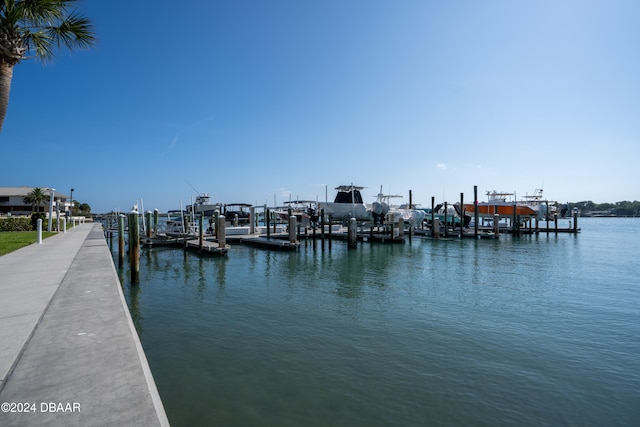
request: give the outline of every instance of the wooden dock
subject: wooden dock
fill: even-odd
[[[142,236],[140,238],[140,242],[141,246],[148,247],[183,247],[187,241],[193,239],[193,237],[173,237],[161,235],[157,235],[152,237]]]
[[[300,245],[299,241],[293,242],[280,238],[269,238],[258,236],[253,237],[245,237],[240,240],[240,243],[263,248],[281,250],[286,250],[293,251],[298,249]]]
[[[224,247],[220,247],[217,241],[203,240],[202,245],[200,245],[199,239],[193,239],[185,242],[185,249],[201,254],[214,255],[222,256],[226,256],[231,245],[225,245]]]

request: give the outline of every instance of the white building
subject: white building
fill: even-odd
[[[39,207],[32,206],[24,202],[24,198],[30,194],[34,189],[34,187],[0,187],[0,214],[5,215],[9,214],[14,215],[30,215],[34,210],[36,211],[48,213],[49,209],[49,197],[50,192],[49,188],[41,187],[47,197]],[[54,191],[54,216],[58,209],[61,214],[70,209],[69,195],[64,194]]]

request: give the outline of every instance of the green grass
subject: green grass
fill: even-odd
[[[12,231],[10,232],[0,232],[0,256],[37,242],[37,231],[32,231],[16,232]],[[43,231],[43,238],[47,238],[57,233],[54,232],[49,232]]]

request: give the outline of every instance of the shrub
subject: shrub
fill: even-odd
[[[37,230],[37,220],[42,218],[43,224],[47,221],[47,216],[45,213],[41,212],[33,212],[31,216],[31,230]]]
[[[7,218],[0,219],[0,231],[31,231],[35,229],[32,227],[32,223],[30,218],[21,217],[19,218],[9,217]]]

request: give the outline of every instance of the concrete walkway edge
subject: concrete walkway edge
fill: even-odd
[[[44,240],[42,245],[35,244],[0,257],[0,405],[0,426],[47,425],[84,426],[121,425],[169,426],[168,420],[147,360],[127,306],[114,263],[100,224],[86,224]]]

